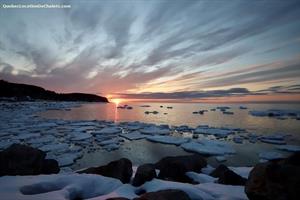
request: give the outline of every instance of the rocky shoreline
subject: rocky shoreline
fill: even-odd
[[[263,199],[270,200],[285,199],[296,200],[300,194],[298,189],[300,181],[300,153],[296,153],[285,159],[277,159],[255,165],[254,167],[228,167],[222,164],[215,168],[208,165],[205,157],[198,154],[187,156],[178,156],[166,157],[155,163],[149,163],[134,167],[129,159],[125,158],[113,161],[105,165],[67,173],[59,173],[58,161],[45,159],[45,152],[28,146],[15,144],[0,152],[0,183],[3,187],[0,191],[2,197],[7,200],[14,199],[58,199],[89,199],[93,200],[108,199],[141,199],[149,200],[160,199],[167,200],[176,199],[180,200],[201,199],[247,199],[256,200]],[[110,187],[103,188],[107,183]],[[6,188],[9,192],[5,191]]]

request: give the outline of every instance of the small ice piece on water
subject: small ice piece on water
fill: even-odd
[[[149,126],[151,127],[146,127],[140,130],[142,134],[151,135],[167,135],[171,132],[169,131],[171,130],[167,129],[160,128],[156,126]]]
[[[46,152],[52,151],[50,152],[57,152],[55,151],[61,152],[69,150],[69,145],[65,143],[61,143],[57,144],[48,144],[41,147],[39,149]]]
[[[250,173],[253,168],[254,167],[230,167],[228,168],[237,174],[243,177],[244,178],[248,179],[248,177]]]
[[[71,135],[71,140],[74,141],[78,141],[90,139],[92,136],[90,133],[80,132],[76,132]]]
[[[233,140],[235,143],[242,144],[243,142],[243,138],[239,137],[234,137]]]
[[[199,126],[195,129],[194,133],[199,134],[203,134],[214,135],[220,137],[227,137],[229,135],[235,133],[230,129],[215,128]]]
[[[224,156],[216,156],[216,160],[219,162],[223,162],[227,160],[228,159]]]
[[[243,109],[248,109],[248,108],[244,106],[241,106],[238,108]]]
[[[280,150],[291,152],[300,152],[300,146],[298,145],[283,145],[275,147]]]
[[[122,130],[118,127],[106,127],[98,131],[93,132],[93,134],[104,134],[102,135],[109,134],[117,134],[121,132]]]
[[[262,159],[267,160],[271,160],[285,158],[282,154],[277,152],[271,151],[267,152],[265,152],[259,153],[259,158]]]
[[[279,140],[275,139],[267,139],[261,138],[260,141],[266,143],[272,144],[283,145],[287,143],[284,141]]]
[[[166,136],[148,136],[146,139],[150,141],[155,142],[167,144],[170,144],[179,145],[187,142],[191,139],[187,138],[180,137]]]
[[[130,140],[137,140],[146,138],[146,135],[141,134],[139,131],[132,131],[134,132],[120,134],[120,136]]]

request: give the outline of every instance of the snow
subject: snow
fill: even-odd
[[[53,200],[51,199],[60,200],[73,199],[80,198],[85,199],[103,195],[107,194],[111,192],[121,186],[123,184],[117,179],[111,178],[98,175],[86,174],[58,174],[54,175],[49,175],[27,176],[6,176],[0,177],[0,184],[1,186],[0,191],[1,195],[1,199],[10,200]]]
[[[300,152],[300,146],[298,145],[283,145],[275,147],[280,150],[291,152]]]
[[[167,144],[170,144],[179,145],[187,142],[191,139],[181,137],[167,136],[148,136],[146,139],[150,141],[155,142]]]
[[[186,172],[186,175],[190,178],[199,183],[205,183],[214,182],[218,179],[211,176],[201,173],[191,172]]]
[[[184,150],[189,151],[195,152],[200,154],[209,155],[219,155],[234,154],[235,152],[235,151],[232,146],[224,142],[213,140],[199,140],[195,142],[195,139],[194,141],[182,144],[181,146]]]
[[[259,158],[265,160],[269,160],[278,159],[285,158],[282,154],[277,152],[271,151],[267,152],[265,152],[259,153]]]
[[[211,165],[207,165],[207,166],[201,169],[201,172],[207,175],[209,175],[215,168],[214,169]]]
[[[161,190],[172,189],[178,189],[187,193],[190,198],[194,200],[199,200],[203,199],[207,200],[211,200],[215,199],[210,193],[206,192],[205,192],[197,187],[194,186],[190,184],[186,184],[177,182],[166,181],[157,179],[154,179],[150,182],[146,182],[141,188],[148,192],[153,192]]]
[[[146,135],[141,134],[139,131],[132,131],[134,132],[120,134],[120,136],[130,140],[137,140],[146,138]]]
[[[228,168],[237,174],[243,177],[244,178],[248,179],[248,178],[250,171],[254,168],[252,167],[230,167]]]

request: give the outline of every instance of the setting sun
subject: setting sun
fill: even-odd
[[[115,103],[117,105],[124,101],[123,99],[110,99],[110,102]]]

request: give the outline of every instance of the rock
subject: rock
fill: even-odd
[[[193,180],[188,177],[185,173],[189,171],[200,172],[202,168],[206,166],[207,164],[206,160],[202,157],[202,156],[194,154],[196,155],[184,156],[166,157],[162,159],[157,163],[155,165],[160,171],[158,178],[166,180],[181,182],[194,183]]]
[[[175,200],[173,199],[180,200],[190,200],[189,196],[184,192],[180,190],[173,189],[169,189],[167,190],[163,190],[155,192],[152,192],[146,193],[142,195],[138,198],[133,199],[135,200]]]
[[[299,161],[300,153],[298,153],[293,155],[286,159],[270,161],[269,162],[257,164],[250,173],[249,177],[246,183],[245,190],[247,195],[250,200],[257,200],[261,199],[270,200],[294,200],[299,199],[300,195],[300,168]]]
[[[154,178],[156,178],[156,175],[155,166],[151,164],[145,164],[138,167],[134,178],[133,181],[132,185],[135,186],[139,186],[143,184],[147,181],[151,181]]]
[[[210,175],[214,177],[219,178],[218,181],[218,183],[228,185],[245,185],[247,179],[244,178],[234,172],[228,168],[224,165],[219,165]]]
[[[106,165],[97,167],[93,167],[77,172],[80,173],[96,174],[109,177],[116,178],[120,180],[124,183],[129,183],[130,179],[132,175],[132,164],[130,160],[126,158],[121,158],[121,159],[114,161],[111,162]]]
[[[46,153],[38,149],[30,147],[25,145],[17,144],[13,144],[8,148],[0,152],[0,176],[9,175],[31,175],[46,174],[59,173],[59,167],[57,161],[50,159],[45,159]]]

